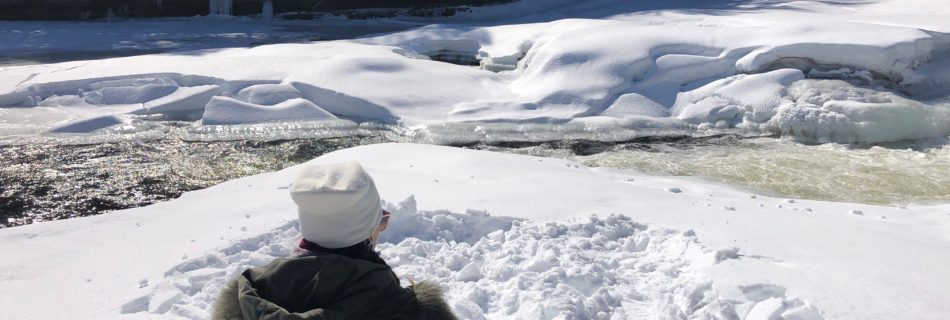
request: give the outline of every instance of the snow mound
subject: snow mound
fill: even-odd
[[[761,314],[785,316],[789,319],[823,320],[818,309],[799,299],[786,296],[784,287],[766,284],[739,287],[746,299],[723,299],[712,282],[701,272],[701,268],[739,257],[738,247],[703,248],[692,231],[681,232],[637,223],[622,215],[542,223],[506,217],[493,217],[482,211],[469,210],[465,215],[443,211],[418,211],[413,196],[398,204],[384,203],[393,214],[392,227],[381,235],[380,254],[402,279],[429,280],[441,285],[451,306],[462,319],[635,319],[643,318],[678,319],[687,317],[753,319]],[[295,221],[267,233],[235,242],[207,255],[185,261],[165,273],[165,278],[146,295],[128,302],[121,313],[143,313],[171,315],[192,319],[209,319],[219,292],[227,282],[249,268],[265,265],[275,258],[293,256],[300,236]]]
[[[215,96],[207,103],[202,120],[203,125],[228,125],[282,122],[295,122],[329,120],[334,120],[338,118],[307,100],[298,98],[283,101],[271,106],[255,104],[241,101],[226,97]]]
[[[623,118],[634,116],[667,117],[671,115],[667,108],[638,93],[628,93],[620,96],[605,110],[601,112],[597,115],[610,117]]]
[[[804,74],[800,70],[790,69],[782,69],[766,73],[753,75],[739,75],[716,81],[695,90],[678,94],[671,113],[684,121],[695,124],[710,123],[721,121],[728,121],[732,127],[747,118],[748,121],[757,123],[766,121],[774,115],[776,110],[781,104],[785,88],[796,81],[804,78]]]
[[[767,130],[808,142],[835,142],[840,143],[863,142],[879,142],[922,139],[932,137],[943,137],[950,134],[950,108],[941,106],[932,106],[908,99],[896,93],[859,87],[843,80],[802,80],[795,83],[787,89],[791,100],[782,105],[764,127]]]

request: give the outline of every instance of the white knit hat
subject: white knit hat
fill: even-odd
[[[305,166],[290,188],[290,196],[298,206],[300,231],[304,239],[330,249],[347,247],[361,242],[373,236],[382,218],[382,212],[379,195],[373,180],[357,161],[345,163]]]

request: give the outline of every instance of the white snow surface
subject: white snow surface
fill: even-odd
[[[3,68],[0,77],[0,110],[8,112],[15,106],[32,107],[31,130],[1,130],[4,140],[46,136],[48,128],[87,117],[70,111],[70,96],[89,95],[84,102],[99,108],[129,106],[104,112],[117,115],[132,109],[136,115],[175,117],[160,109],[138,108],[171,91],[214,85],[222,90],[215,95],[239,96],[251,86],[274,85],[292,89],[319,108],[347,121],[399,125],[409,135],[427,135],[445,128],[460,140],[492,139],[509,134],[513,140],[533,140],[533,133],[548,130],[580,133],[597,140],[630,140],[644,130],[732,130],[755,133],[777,133],[808,142],[878,142],[950,136],[947,102],[926,102],[946,96],[950,86],[950,9],[943,1],[884,1],[827,3],[811,1],[752,1],[742,4],[713,1],[526,1],[478,9],[436,22],[454,22],[355,40],[228,49]],[[309,120],[310,116],[284,116],[257,118],[262,109],[231,103],[226,108],[235,118],[221,125],[273,124]],[[862,91],[851,95],[822,94],[825,104],[804,103],[788,88],[814,78],[844,80],[824,84],[818,91]],[[187,102],[197,116],[212,99],[203,95]],[[498,132],[470,130],[463,123],[487,123],[497,127]],[[429,60],[478,61],[479,69]],[[148,87],[135,79],[170,79],[175,84],[163,83]],[[264,105],[272,106],[292,97],[276,93]],[[125,81],[123,86],[95,89],[93,83]],[[0,126],[24,124],[20,117],[11,117]],[[524,133],[524,124],[543,124],[542,129]],[[867,96],[882,97],[868,102]]]
[[[581,166],[567,161],[427,145],[383,144],[340,150],[315,159],[309,163],[334,163],[356,160],[374,177],[386,208],[394,213],[389,229],[382,234],[380,251],[406,284],[409,278],[439,282],[458,315],[470,319],[763,319],[942,319],[950,310],[949,280],[944,267],[950,258],[950,205],[909,205],[904,208],[772,198],[721,185],[711,185],[686,178],[648,176],[635,171]],[[302,166],[231,181],[163,203],[91,217],[45,222],[0,231],[0,319],[49,319],[62,318],[207,319],[221,285],[247,268],[291,255],[298,236],[295,207],[287,189]],[[782,203],[805,210],[775,209]]]

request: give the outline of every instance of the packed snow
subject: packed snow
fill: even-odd
[[[481,25],[441,24],[354,40],[301,44],[283,44],[181,54],[169,54],[5,68],[0,79],[0,109],[7,113],[21,113],[24,106],[33,115],[29,121],[5,121],[4,127],[28,123],[32,130],[1,129],[4,144],[28,143],[50,137],[48,130],[69,121],[84,121],[88,116],[71,111],[80,95],[86,105],[112,115],[131,113],[138,119],[193,120],[201,117],[209,105],[232,116],[224,121],[195,122],[193,130],[200,133],[207,126],[293,125],[328,118],[315,110],[321,109],[351,124],[388,125],[390,131],[439,143],[458,143],[494,139],[523,141],[545,139],[547,130],[594,140],[624,141],[647,135],[676,135],[728,131],[755,134],[777,134],[805,142],[872,143],[950,136],[950,104],[944,99],[950,86],[950,23],[924,18],[909,24],[907,17],[882,15],[881,8],[894,8],[899,1],[829,4],[811,1],[700,6],[696,15],[679,11],[692,1],[675,1],[667,6],[609,1],[548,3],[533,0],[479,9],[450,18],[445,22],[482,20]],[[314,106],[265,108],[210,97],[238,97],[244,89],[264,85],[276,85],[299,93],[299,98],[276,94],[266,107],[291,99],[306,99]],[[168,109],[145,107],[169,93],[187,100],[187,116]],[[950,12],[945,3],[918,1],[916,9],[922,17],[933,17]],[[512,14],[535,10],[538,22],[495,20],[500,9]],[[272,138],[297,138],[298,129]],[[468,130],[471,125],[489,125],[487,130]],[[217,86],[221,91],[199,91],[205,86]],[[565,8],[578,9],[574,14],[556,13]],[[116,83],[106,88],[93,87],[100,82]],[[173,83],[141,83],[164,78]],[[280,116],[258,117],[272,110]]]
[[[597,319],[682,318],[769,319],[776,314],[788,319],[939,319],[948,312],[948,280],[942,267],[950,256],[950,208],[946,205],[889,207],[780,198],[750,193],[744,187],[699,182],[686,178],[648,176],[632,170],[590,168],[567,161],[427,145],[385,144],[341,150],[315,159],[310,163],[333,163],[358,159],[375,179],[386,207],[395,214],[379,248],[401,277],[437,281],[446,291],[454,311],[466,319],[584,318]],[[207,318],[220,285],[245,268],[265,264],[271,259],[291,255],[297,238],[295,205],[288,196],[288,186],[301,168],[297,166],[277,172],[252,176],[186,194],[173,201],[98,216],[47,222],[0,230],[0,280],[6,290],[0,291],[1,318]],[[800,210],[774,208],[782,203]],[[676,187],[679,194],[663,190]]]

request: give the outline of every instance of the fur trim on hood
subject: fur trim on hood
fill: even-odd
[[[439,285],[426,281],[420,282],[408,288],[399,287],[388,267],[361,260],[357,260],[335,255],[326,255],[291,259],[278,259],[266,266],[250,269],[229,283],[221,292],[214,309],[212,320],[305,319],[319,320],[330,319],[394,319],[457,320],[450,307],[444,299]]]

